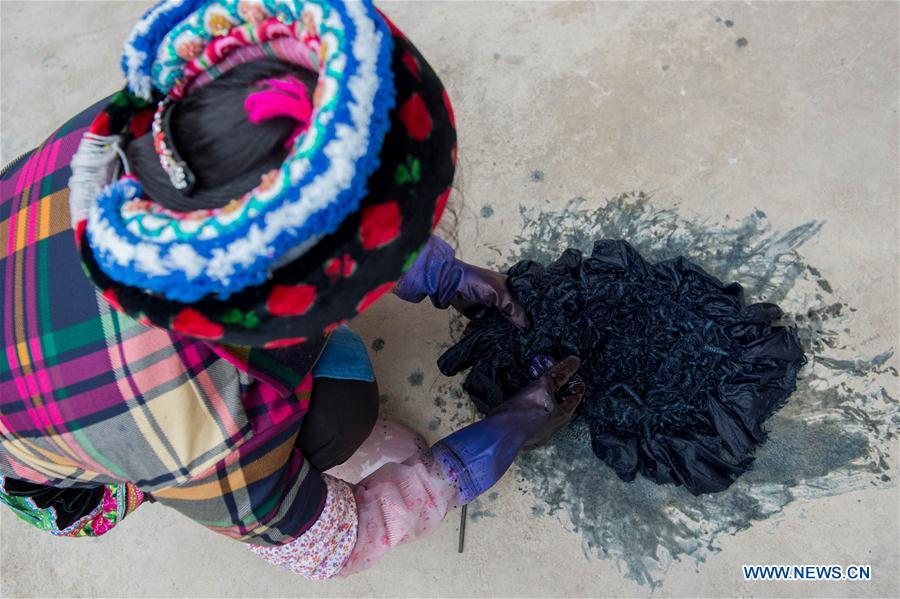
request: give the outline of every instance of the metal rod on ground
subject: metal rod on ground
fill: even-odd
[[[467,516],[467,505],[463,505],[461,510],[459,532],[458,549],[458,553],[463,553],[464,545],[465,531]]]
[[[467,518],[467,510],[468,504],[462,506],[460,514],[459,536],[458,543],[458,553],[463,553],[464,547],[465,533]],[[475,422],[477,414],[474,402],[471,405],[471,409],[470,424]]]

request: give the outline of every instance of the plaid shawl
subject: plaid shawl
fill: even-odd
[[[325,503],[325,485],[294,445],[312,392],[309,371],[324,345],[324,338],[289,350],[272,351],[213,345],[145,325],[112,308],[83,274],[70,225],[67,183],[71,173],[69,163],[86,128],[106,103],[106,99],[76,116],[3,174],[0,195],[0,301],[4,351],[0,361],[0,484],[5,476],[57,487],[112,485],[128,482],[216,532],[259,545],[281,544],[300,535],[315,522]]]

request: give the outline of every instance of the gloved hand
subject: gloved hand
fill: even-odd
[[[533,361],[541,371],[532,370],[532,374],[541,375],[536,380],[491,412],[490,416],[508,410],[523,410],[532,407],[540,407],[548,414],[545,423],[526,440],[522,448],[527,450],[536,448],[546,443],[554,433],[571,420],[584,395],[585,385],[582,379],[575,374],[580,366],[580,359],[572,355],[557,364],[549,357],[543,356]]]
[[[491,487],[506,471],[519,451],[527,443],[535,446],[547,439],[560,427],[570,420],[583,396],[583,384],[560,396],[559,391],[564,389],[581,364],[577,357],[571,356],[548,369],[544,374],[494,410],[484,419],[461,429],[436,443],[431,449],[434,457],[451,479],[458,485],[460,504],[467,503]]]
[[[496,309],[508,320],[521,329],[525,330],[530,326],[528,319],[523,308],[513,297],[506,284],[507,276],[496,272],[455,260],[456,264],[462,269],[462,277],[456,293],[451,300],[450,304],[470,319],[481,318],[492,308]]]
[[[356,541],[351,553],[340,572],[341,577],[360,571],[372,565],[393,546],[420,538],[435,529],[451,507],[468,503],[489,489],[503,476],[526,440],[549,436],[572,416],[583,394],[572,381],[580,363],[578,358],[570,357],[556,365],[544,358],[535,374],[536,380],[482,420],[461,429],[439,441],[428,450],[421,438],[411,432],[412,442],[398,443],[402,430],[385,430],[384,442],[404,447],[413,454],[401,463],[386,463],[356,484],[350,504],[357,509]],[[371,444],[369,439],[359,458],[368,463],[380,453],[377,439]],[[294,541],[301,549],[323,543],[310,532]],[[317,568],[322,559],[316,552],[297,550],[300,561],[319,559],[314,564]],[[335,527],[336,533],[344,534],[344,529]],[[342,547],[339,539],[331,546]]]
[[[493,307],[520,329],[528,329],[529,323],[524,310],[507,288],[505,275],[465,263],[455,258],[455,251],[443,240],[432,236],[414,263],[394,287],[394,293],[402,299],[416,303],[428,296],[435,306],[442,309],[451,305],[470,318],[479,318]]]

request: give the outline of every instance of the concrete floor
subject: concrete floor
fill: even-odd
[[[898,226],[898,3],[497,3],[383,2],[381,6],[422,50],[447,85],[458,117],[461,169],[455,207],[462,258],[501,265],[528,254],[545,260],[582,235],[624,236],[653,256],[685,251],[720,277],[744,283],[752,298],[777,301],[800,328],[811,354],[796,396],[770,424],[771,436],[753,471],[726,493],[700,498],[644,482],[620,483],[586,449],[560,443],[526,458],[471,510],[465,554],[456,554],[457,514],[453,512],[435,536],[392,552],[376,569],[350,579],[315,584],[269,567],[232,541],[214,535],[162,507],[145,506],[109,536],[96,540],[58,540],[39,533],[2,511],[0,594],[7,596],[571,596],[630,595],[682,596],[900,596],[897,463]],[[3,2],[2,22],[2,163],[34,145],[67,117],[121,85],[117,55],[129,26],[148,5],[144,2]],[[447,380],[438,374],[434,359],[458,333],[458,319],[424,305],[410,307],[388,298],[354,324],[367,340],[384,339],[384,349],[371,353],[386,400],[383,410],[436,439],[467,419],[467,408],[454,397],[461,379]],[[745,563],[871,565],[873,580],[866,582],[748,582],[739,569]],[[625,191],[645,191],[650,197],[605,201]],[[666,244],[654,231],[667,230]]]

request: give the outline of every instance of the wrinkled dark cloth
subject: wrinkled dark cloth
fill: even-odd
[[[36,506],[41,509],[54,508],[56,515],[56,525],[61,530],[66,529],[77,520],[91,513],[100,503],[104,494],[104,485],[98,485],[81,488],[59,488],[6,477],[3,481],[3,487],[8,494],[17,497],[30,497]]]
[[[796,330],[774,324],[783,314],[776,305],[764,303],[745,305],[740,284],[726,285],[683,257],[649,264],[625,241],[602,240],[595,243],[591,257],[584,258],[579,250],[566,250],[557,261],[546,267],[527,259],[510,268],[508,286],[534,323],[530,330],[521,332],[498,314],[470,322],[461,341],[441,355],[437,365],[446,376],[471,368],[463,385],[483,413],[491,410],[530,382],[529,366],[534,356],[545,354],[557,359],[571,354],[582,358],[580,373],[587,389],[579,412],[589,426],[593,452],[625,481],[633,480],[638,472],[656,482],[683,485],[695,494],[724,490],[751,465],[754,450],[767,438],[761,424],[785,403],[795,387],[797,373],[805,361]]]

